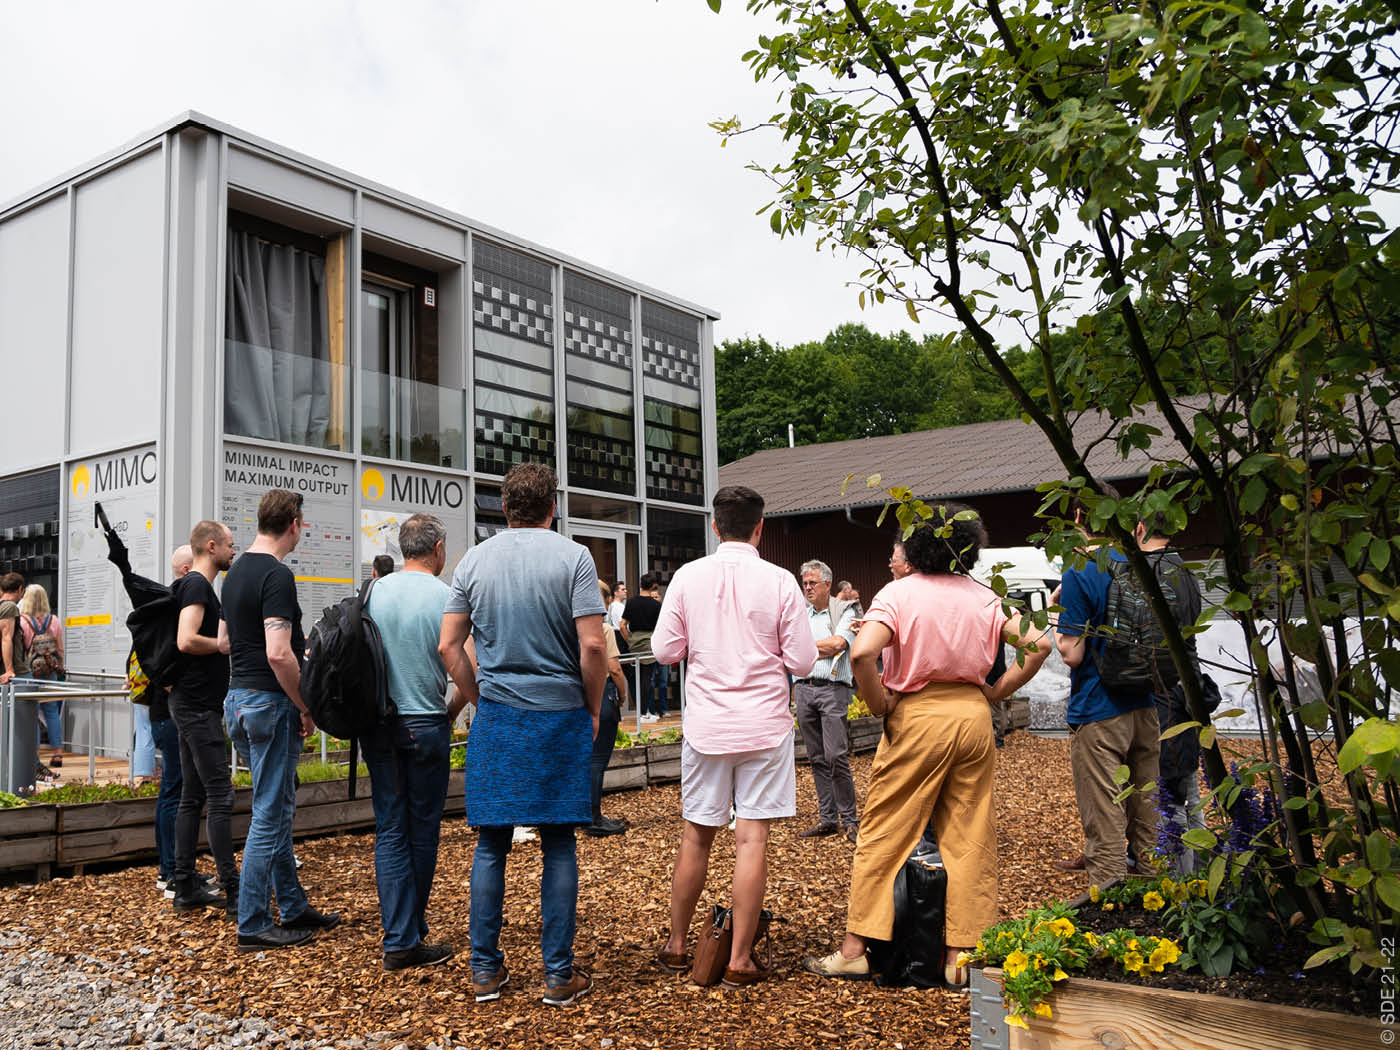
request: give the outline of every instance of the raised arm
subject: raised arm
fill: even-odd
[[[1036,674],[1047,658],[1050,647],[1049,631],[1043,631],[1034,627],[1029,618],[1018,614],[1008,619],[1002,630],[1001,639],[1019,650],[1023,657],[1012,663],[994,685],[982,687],[984,692],[990,702],[997,702],[1012,695]]]

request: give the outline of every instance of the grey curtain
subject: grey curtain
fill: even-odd
[[[225,378],[225,429],[228,433],[320,448],[326,448],[333,384],[343,381],[329,361],[328,310],[325,288],[325,262],[322,257],[290,246],[270,243],[249,232],[228,230]]]

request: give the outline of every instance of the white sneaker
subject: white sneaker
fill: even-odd
[[[641,723],[655,723],[660,721],[660,717],[653,714],[651,715],[646,715],[641,718]]]

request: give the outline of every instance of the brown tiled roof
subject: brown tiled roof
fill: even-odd
[[[765,496],[765,516],[793,515],[884,503],[880,489],[867,488],[866,477],[879,472],[884,486],[906,486],[922,499],[952,499],[1032,489],[1042,482],[1066,478],[1066,471],[1040,430],[1018,418],[895,435],[761,451],[719,468],[720,485],[746,485]],[[1105,481],[1144,477],[1154,462],[1182,457],[1180,446],[1169,436],[1160,412],[1153,406],[1143,409],[1139,419],[1163,432],[1148,450],[1136,450],[1126,459],[1121,459],[1111,438],[1094,446],[1088,457],[1089,468]],[[1110,431],[1110,419],[1096,413],[1081,417],[1075,427],[1081,445]],[[1188,422],[1194,414],[1191,399],[1184,399],[1179,408]],[[841,486],[848,474],[855,474],[843,496]]]

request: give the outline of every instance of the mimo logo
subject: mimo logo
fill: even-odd
[[[362,472],[361,483],[362,494],[367,501],[374,502],[380,500],[385,493],[385,480],[381,472],[374,468],[367,468]]]
[[[88,495],[91,489],[91,473],[87,465],[79,464],[74,468],[71,480],[72,493],[75,499],[83,499]]]

